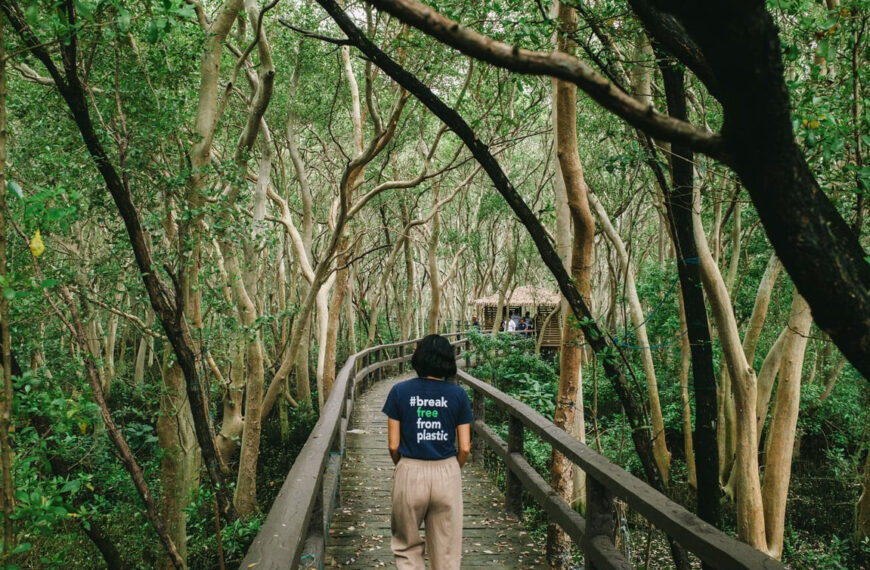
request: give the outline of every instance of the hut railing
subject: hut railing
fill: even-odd
[[[614,498],[617,497],[712,568],[735,569],[785,569],[780,562],[725,534],[580,442],[527,405],[514,399],[486,383],[460,370],[457,377],[474,391],[473,408],[475,420],[473,426],[472,461],[483,461],[483,446],[493,451],[508,468],[506,485],[505,508],[517,517],[521,516],[523,490],[527,491],[547,513],[551,521],[559,525],[584,552],[587,569],[603,570],[633,568],[614,542]],[[573,509],[525,459],[524,447],[528,432],[534,433],[586,472],[587,478],[587,512],[585,518]],[[486,405],[487,399],[508,415],[508,442],[504,441],[486,422]]]
[[[374,382],[383,378],[394,368],[403,371],[413,352],[413,346],[419,339],[409,341],[372,347],[352,355],[337,374],[332,390],[310,435],[293,464],[266,518],[240,566],[241,569],[255,568],[259,570],[310,568],[322,568],[324,552],[333,511],[339,499],[341,461],[346,449],[346,435],[356,397]],[[462,332],[443,335],[451,339],[458,356],[462,346],[467,342]]]

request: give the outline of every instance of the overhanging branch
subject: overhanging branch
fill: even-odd
[[[416,0],[366,0],[366,2],[471,57],[514,72],[532,75],[548,75],[575,84],[600,105],[641,130],[660,140],[682,143],[713,158],[727,162],[722,135],[702,130],[688,123],[657,112],[651,107],[643,104],[575,57],[556,51],[548,53],[517,48],[483,35],[452,20]]]

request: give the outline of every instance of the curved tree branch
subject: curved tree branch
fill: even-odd
[[[447,18],[431,8],[415,0],[366,0],[367,2],[469,56],[515,72],[533,75],[547,75],[575,84],[600,105],[640,129],[659,139],[672,142],[682,142],[699,151],[721,160],[726,159],[721,136],[701,130],[687,122],[675,119],[655,111],[616,86],[585,63],[570,55],[556,51],[548,53],[521,49],[492,39]]]

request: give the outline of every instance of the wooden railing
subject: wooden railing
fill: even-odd
[[[482,461],[486,447],[503,461],[508,468],[505,509],[519,516],[523,510],[522,499],[524,489],[535,499],[553,521],[569,534],[585,555],[587,569],[604,570],[632,568],[614,542],[614,501],[617,497],[712,568],[783,570],[784,565],[753,548],[728,536],[581,443],[540,414],[486,383],[460,370],[457,379],[472,389],[474,414],[472,454],[473,461]],[[338,499],[340,465],[345,448],[346,434],[356,396],[393,369],[403,370],[412,353],[413,341],[373,347],[351,356],[338,374],[332,391],[312,432],[293,465],[260,530],[239,569],[276,569],[321,568],[331,516]],[[571,508],[531,466],[523,455],[526,438],[530,431],[559,451],[587,473],[587,512],[585,518]],[[508,419],[508,442],[503,441],[486,422],[487,401],[504,412]],[[460,332],[448,335],[458,354],[467,341]]]
[[[523,489],[531,494],[553,522],[560,526],[584,552],[587,569],[604,570],[633,568],[614,544],[614,498],[617,497],[712,568],[780,570],[786,568],[780,562],[749,546],[728,536],[580,442],[527,405],[519,402],[488,384],[460,370],[457,378],[474,390],[473,407],[474,415],[472,451],[473,461],[482,460],[484,445],[493,451],[509,468],[506,484],[505,508],[517,516],[521,516]],[[585,518],[571,508],[531,466],[523,455],[527,430],[534,433],[582,469],[587,475],[587,510]],[[485,421],[487,399],[508,415],[508,442],[503,441]]]
[[[417,340],[373,347],[352,355],[338,373],[331,392],[307,441],[294,462],[261,528],[240,565],[241,569],[255,568],[259,570],[310,568],[321,568],[330,521],[338,499],[340,465],[346,446],[346,435],[356,397],[372,383],[397,370],[401,372],[411,357]],[[446,334],[458,352],[466,342],[463,333]]]

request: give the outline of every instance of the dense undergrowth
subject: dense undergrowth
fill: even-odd
[[[30,418],[29,424],[17,433],[22,459],[16,463],[17,504],[15,513],[16,525],[25,530],[16,553],[1,568],[87,569],[106,567],[103,557],[83,531],[86,526],[101,528],[116,547],[123,561],[134,564],[133,568],[150,569],[156,567],[163,554],[157,537],[142,511],[141,502],[127,474],[121,467],[107,438],[97,409],[86,388],[73,398],[64,397],[62,387],[42,382],[26,373],[17,386],[16,413]],[[113,387],[108,401],[115,422],[124,432],[132,450],[156,496],[162,496],[159,484],[160,455],[156,427],[159,410],[156,382],[136,386],[118,381]],[[258,498],[265,512],[277,494],[289,468],[308,436],[317,418],[312,410],[290,408],[283,436],[278,414],[272,414],[264,424],[258,476]],[[214,498],[206,481],[202,480],[187,509],[188,568],[205,570],[219,567]],[[221,525],[221,547],[226,568],[237,567],[258,530],[265,515]],[[52,458],[60,459],[70,468],[67,476],[49,476]],[[41,434],[37,428],[39,416],[52,421],[50,433]]]

